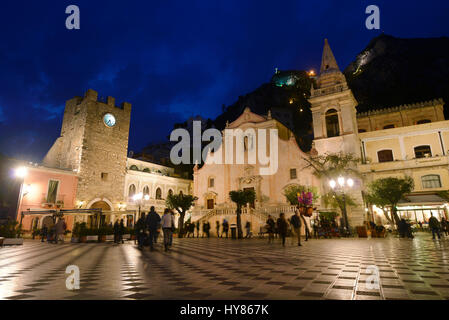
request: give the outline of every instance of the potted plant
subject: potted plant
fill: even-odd
[[[98,241],[101,242],[106,242],[107,238],[107,234],[108,235],[113,232],[112,231],[111,228],[105,225],[103,226],[101,226],[98,230]]]
[[[82,222],[79,227],[78,235],[80,243],[85,243],[87,242],[87,238],[88,232],[87,226],[85,222]]]
[[[98,229],[91,228],[93,229],[88,229],[86,239],[87,242],[92,241],[98,242]]]
[[[5,224],[1,225],[0,226],[0,237],[3,238],[3,245],[22,245],[23,243],[23,238],[21,238],[21,226],[19,226],[17,221],[9,219]]]

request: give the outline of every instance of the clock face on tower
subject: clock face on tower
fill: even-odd
[[[110,113],[104,114],[103,121],[106,126],[111,128],[111,127],[115,126],[116,122],[115,116]]]

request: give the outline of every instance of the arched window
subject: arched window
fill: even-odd
[[[160,188],[157,188],[156,191],[156,199],[162,199],[162,192]]]
[[[149,193],[149,187],[147,186],[145,186],[143,190],[143,195],[146,196],[144,195],[149,195],[150,191]]]
[[[390,125],[386,125],[382,128],[385,129],[390,129],[395,128],[395,125],[393,124],[388,124]]]
[[[339,131],[339,123],[338,114],[337,110],[333,109],[331,109],[326,112],[326,123],[327,137],[332,137],[339,136],[340,132]]]
[[[210,188],[214,188],[214,179],[213,177],[209,177],[208,182],[208,187]]]
[[[131,165],[130,167],[130,171],[131,170],[139,171],[138,167],[135,165]]]
[[[382,150],[377,152],[378,157],[378,161],[381,162],[387,162],[392,161],[394,160],[393,155],[393,154],[392,150]]]
[[[183,191],[181,189],[179,192],[180,197],[181,196],[183,195]]]
[[[422,184],[423,188],[441,188],[441,183],[440,176],[438,175],[424,175],[426,176],[422,176],[421,181],[422,179]]]
[[[418,121],[417,122],[416,124],[418,125],[421,124],[431,123],[431,120],[427,119],[423,119]]]
[[[173,195],[173,191],[174,190],[170,189],[169,188],[168,195],[172,196]]]
[[[132,184],[129,186],[129,190],[128,195],[129,197],[133,197],[136,193],[136,188],[134,184]]]
[[[432,156],[431,149],[432,148],[428,145],[421,145],[423,146],[418,146],[414,148],[415,156],[417,158],[421,158],[428,157]]]
[[[143,172],[149,173],[152,171],[148,168],[145,168],[144,167]]]

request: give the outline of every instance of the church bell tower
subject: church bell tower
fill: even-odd
[[[317,87],[311,89],[311,95],[310,100],[313,120],[314,142],[314,149],[321,155],[342,152],[346,154],[352,154],[360,158],[361,153],[356,114],[356,110],[357,102],[347,84],[345,77],[339,68],[336,60],[330,47],[327,39],[325,39],[320,72],[317,82]],[[355,182],[355,186],[346,192],[355,200],[356,206],[348,210],[348,219],[352,227],[362,224],[365,215],[362,194],[362,182],[354,177],[352,177]],[[329,192],[328,181],[321,181],[321,193]]]

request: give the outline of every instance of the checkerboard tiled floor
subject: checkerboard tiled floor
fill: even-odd
[[[449,239],[433,241],[428,235],[420,235],[413,240],[392,238],[382,239],[324,239],[305,242],[301,248],[290,243],[284,248],[278,243],[268,245],[265,240],[257,239],[236,241],[228,239],[175,239],[172,252],[166,253],[159,247],[157,251],[138,250],[133,243],[121,245],[107,244],[48,244],[29,240],[23,246],[0,248],[0,299],[230,299],[234,300],[251,299],[449,299]],[[80,290],[70,291],[65,288],[66,275],[65,270],[68,265],[77,265],[81,271]],[[373,265],[377,266],[380,274],[380,289],[369,289],[367,283],[371,274],[368,268]]]

